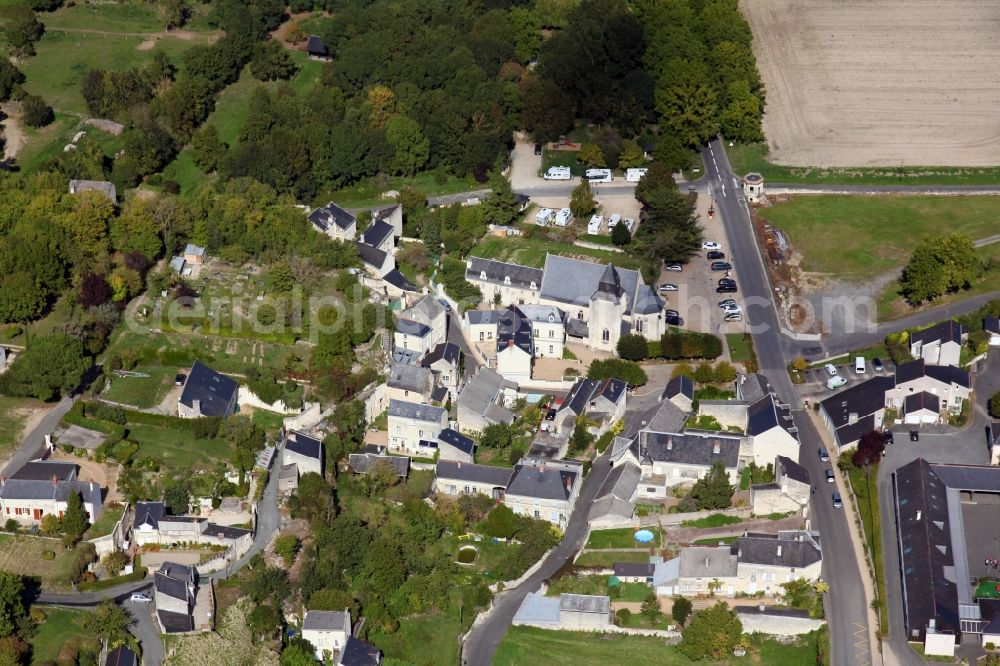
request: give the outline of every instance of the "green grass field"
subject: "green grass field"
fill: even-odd
[[[102,393],[101,397],[111,401],[133,406],[141,409],[153,407],[159,404],[173,387],[177,368],[173,367],[149,366],[138,366],[132,371],[146,373],[150,377],[114,377],[110,388]]]
[[[997,234],[996,210],[999,203],[997,197],[981,196],[936,197],[932,196],[827,196],[798,196],[762,210],[760,215],[788,234],[793,249],[803,256],[802,270],[822,273],[846,280],[861,282],[902,267],[919,239],[943,233],[958,232],[966,233],[975,240]]]
[[[604,575],[593,575],[589,576],[566,576],[550,582],[546,596],[558,596],[563,593],[595,595],[605,595],[609,594],[608,583],[610,576]],[[619,583],[620,594],[614,598],[621,601],[642,601],[651,588],[644,583]]]
[[[634,535],[637,530],[632,528],[621,528],[615,529],[594,530],[590,534],[585,548],[592,549],[637,548],[660,545],[660,536],[657,530],[653,530],[655,537],[653,541],[646,544],[641,544],[634,539]]]
[[[730,353],[731,361],[735,363],[744,363],[753,358],[752,339],[748,336],[742,333],[725,333],[726,340]]]
[[[41,407],[42,403],[38,401],[24,398],[16,398],[0,396],[0,455],[4,455],[15,447],[19,440],[22,431],[31,409]]]
[[[695,663],[659,638],[582,632],[554,631],[522,626],[512,626],[500,644],[493,663],[497,666],[576,666],[584,664],[623,663],[646,666],[655,664],[659,666],[688,665]],[[790,644],[784,644],[757,634],[751,637],[752,648],[747,656],[723,661],[703,662],[717,664],[759,664],[789,666],[811,666],[817,663],[817,633],[811,633]]]
[[[490,236],[484,239],[471,250],[470,255],[538,268],[543,267],[547,253],[601,262],[611,262],[622,268],[640,269],[640,262],[625,254],[598,249],[580,247],[568,244],[538,239],[519,237],[502,238]]]
[[[969,167],[894,167],[872,168],[787,167],[767,162],[767,150],[764,144],[741,145],[726,148],[734,173],[742,175],[752,171],[760,172],[767,180],[784,183],[894,185],[994,185],[1000,183],[1000,167],[973,168]]]
[[[114,504],[108,504],[103,507],[96,522],[89,527],[83,538],[87,540],[107,535],[111,533],[117,523],[121,518],[124,512],[124,506],[118,502]]]
[[[228,460],[231,450],[229,443],[219,439],[210,440],[198,439],[189,433],[143,424],[129,426],[129,439],[135,439],[139,444],[139,450],[135,455],[136,461],[151,458],[163,461],[165,465],[175,470],[192,470],[216,462]]]
[[[53,12],[40,14],[39,18],[45,25],[47,29],[85,29],[98,31],[144,33],[157,33],[165,30],[165,24],[154,4],[141,0],[129,0],[110,3],[100,3],[78,2],[70,6],[64,6]],[[202,31],[208,28],[204,20],[210,9],[209,5],[193,2],[190,6],[193,15],[183,29],[190,32]]]
[[[82,619],[87,615],[89,611],[72,610],[50,607],[43,607],[47,619],[39,626],[36,634],[30,641],[32,652],[32,664],[41,664],[56,663],[65,644],[71,641],[89,641],[96,642],[91,633],[83,628]]]
[[[584,173],[585,167],[577,159],[578,151],[559,151],[543,149],[542,160],[542,165],[538,175],[544,174],[550,167],[557,166],[570,166],[573,176],[580,176]]]
[[[714,528],[737,524],[743,521],[737,516],[716,513],[704,517],[692,520],[685,520],[680,523],[680,527],[691,528]]]
[[[142,42],[139,38],[107,37],[91,34],[48,32],[36,45],[36,55],[25,60],[20,66],[26,78],[24,86],[28,92],[42,96],[57,112],[87,114],[87,108],[81,93],[81,84],[86,73],[91,69],[125,69],[149,63],[157,51],[164,52],[174,61],[178,60],[179,55],[196,43],[175,39],[160,39],[152,49],[140,51],[137,47]]]
[[[64,549],[60,540],[26,535],[16,535],[4,533],[0,535],[0,570],[26,576],[39,577],[45,587],[66,588],[70,582],[70,568],[72,564],[73,553]],[[45,560],[42,556],[43,551],[51,551],[56,554],[54,560]]]
[[[649,554],[645,551],[626,550],[610,551],[585,551],[575,560],[575,565],[583,567],[608,567],[612,566],[616,563],[645,563],[649,562]]]

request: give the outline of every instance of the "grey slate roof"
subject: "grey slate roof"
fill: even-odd
[[[906,396],[904,402],[904,413],[909,414],[923,410],[928,410],[934,413],[940,413],[940,402],[938,396],[932,394],[927,392],[918,392]]]
[[[493,310],[466,310],[465,316],[471,325],[480,325],[497,324],[500,320],[506,311],[505,309]]]
[[[682,374],[672,378],[667,384],[661,396],[663,398],[669,399],[679,395],[683,395],[693,400],[694,396],[694,385],[692,379],[686,375]]]
[[[187,584],[182,580],[157,571],[154,575],[154,587],[156,592],[179,600],[186,601],[190,601]]]
[[[896,366],[895,375],[896,384],[900,384],[914,380],[925,376],[925,361],[921,358],[901,364]]]
[[[410,292],[419,292],[419,288],[408,280],[398,269],[394,268],[386,274],[383,278],[384,281],[398,288],[403,291]]]
[[[392,399],[389,404],[388,413],[390,417],[394,416],[404,418],[433,423],[438,423],[442,421],[442,416],[446,416],[446,411],[442,408],[402,400]]]
[[[559,598],[559,606],[560,612],[575,612],[594,613],[606,615],[610,613],[610,598],[607,596],[589,595],[562,593]]]
[[[304,618],[302,626],[302,630],[333,631],[337,631],[342,630],[351,633],[351,624],[349,612],[344,611],[332,611],[308,610]]]
[[[836,428],[835,435],[839,446],[843,447],[855,442],[859,441],[861,437],[875,429],[875,420],[874,415],[868,415],[860,418],[854,424],[848,423]]]
[[[203,416],[227,416],[229,412],[229,407],[239,389],[236,381],[210,368],[199,361],[195,361],[185,382],[179,402],[187,407],[192,408],[194,400],[200,400],[200,409]]]
[[[458,397],[459,406],[486,417],[495,422],[513,422],[515,417],[512,413],[496,403],[496,399],[502,388],[516,386],[487,366],[481,366],[473,377],[469,379]]]
[[[770,383],[764,376],[758,373],[750,373],[740,377],[737,382],[737,397],[750,403],[755,402],[764,396],[770,394]]]
[[[729,546],[714,547],[700,546],[692,546],[681,549],[680,557],[679,576],[683,578],[722,578],[735,576],[737,572],[737,558]]]
[[[822,560],[821,552],[811,540],[780,539],[775,535],[754,535],[742,537],[733,545],[734,552],[738,553],[738,561],[744,563],[774,566],[779,566],[798,569],[804,568]]]
[[[909,338],[911,344],[918,342],[924,344],[928,344],[940,341],[942,344],[948,342],[954,342],[961,344],[962,337],[965,331],[962,325],[954,320],[948,319],[922,330],[911,333]]]
[[[163,626],[165,633],[184,633],[193,631],[194,627],[193,617],[191,615],[162,610],[158,610],[157,613],[160,623]]]
[[[541,286],[541,297],[548,300],[580,306],[589,306],[591,297],[602,288],[602,282],[608,270],[608,266],[604,264],[547,254]],[[604,293],[620,289],[625,296],[625,314],[630,314],[633,308],[637,291],[637,285],[641,283],[641,278],[637,271],[615,267],[614,271],[617,276],[617,282],[605,282]]]
[[[622,433],[627,437],[632,438],[641,430],[664,433],[683,433],[689,414],[669,400],[663,400],[649,409],[639,417],[630,428]]]
[[[808,470],[797,462],[785,456],[778,456],[776,460],[777,466],[783,476],[810,486],[811,480]]]
[[[137,655],[124,645],[115,648],[108,652],[103,666],[139,666]]]
[[[598,491],[596,498],[598,500],[608,496],[612,496],[626,501],[630,499],[638,485],[641,475],[641,471],[635,464],[625,463],[613,467]]]
[[[185,248],[183,254],[186,256],[204,256],[206,253],[206,248],[196,245],[192,243],[188,243]]]
[[[522,350],[529,355],[533,355],[533,338],[530,324],[516,305],[505,311],[498,323],[496,345],[498,354],[509,347],[515,346]]]
[[[28,462],[15,472],[10,478],[14,479],[51,481],[54,477],[61,481],[73,480],[77,473],[77,465],[71,462],[37,460]]]
[[[205,533],[210,535],[219,536],[225,539],[236,540],[248,535],[252,534],[252,530],[248,529],[224,525],[220,525],[215,523],[208,523],[206,527]]]
[[[926,367],[925,370],[927,376],[947,384],[955,384],[967,388],[971,388],[971,378],[970,373],[958,367],[952,366],[931,365]]]
[[[632,310],[632,314],[652,314],[660,312],[664,308],[665,303],[651,286],[643,285],[639,285]]]
[[[320,37],[316,35],[310,35],[307,40],[306,51],[311,55],[328,56],[329,52],[326,46]]]
[[[197,579],[197,572],[194,566],[181,564],[173,562],[164,562],[161,566],[159,572],[172,578],[194,584]]]
[[[55,482],[40,480],[8,479],[0,485],[0,498],[11,500],[47,500],[66,501],[72,492],[79,493],[84,502],[88,502],[99,508],[101,504],[101,497],[100,488],[96,482],[60,481]]]
[[[789,410],[781,408],[776,398],[769,394],[759,399],[748,407],[748,424],[747,431],[749,435],[756,436],[769,431],[776,427],[780,427],[797,439],[797,432],[791,429],[795,427],[791,418]]]
[[[735,468],[738,464],[741,439],[737,437],[715,434],[690,433],[676,434],[668,434],[652,432],[640,432],[633,444],[633,451],[640,463],[646,459],[656,461],[709,467],[717,460],[722,461],[727,468]],[[719,448],[719,452],[715,453],[716,444]]]
[[[655,565],[651,563],[615,563],[613,566],[614,575],[620,577],[652,577],[655,569]]]
[[[374,220],[362,234],[361,241],[373,247],[378,247],[388,238],[394,233],[394,227],[383,220]]]
[[[159,521],[165,514],[165,504],[162,502],[137,502],[135,510],[134,526],[138,527],[144,524],[149,524],[152,528],[157,529]]]
[[[395,327],[396,332],[419,337],[424,337],[431,333],[431,328],[424,324],[402,317],[397,317]]]
[[[346,230],[356,223],[356,217],[351,213],[331,201],[326,206],[315,210],[308,216],[308,220],[321,231],[325,231],[334,225]],[[310,41],[314,38],[310,36]]]
[[[510,482],[513,473],[513,469],[483,465],[450,461],[437,461],[435,474],[437,478],[442,479],[480,483],[506,488]]]
[[[457,367],[460,361],[461,349],[457,344],[449,342],[445,342],[439,344],[432,350],[425,355],[421,362],[424,367],[430,367],[439,360],[443,359],[449,363]]]
[[[385,263],[388,256],[387,253],[364,243],[357,243],[360,257],[364,263],[375,268],[381,268]]]
[[[391,466],[401,478],[406,478],[409,472],[410,458],[406,456],[384,455],[366,452],[350,454],[348,460],[348,466],[353,473],[365,475],[377,462],[384,462]]]
[[[988,332],[996,334],[1000,334],[1000,319],[991,315],[989,315],[984,318],[984,329]]]
[[[517,465],[507,488],[507,494],[543,499],[566,500],[570,497],[573,487],[577,480],[578,476],[576,472],[551,466],[539,465],[528,463]]]
[[[839,429],[844,426],[848,426],[851,413],[857,414],[860,419],[874,414],[885,407],[885,393],[896,385],[896,379],[891,376],[879,376],[843,389],[821,402],[821,406],[830,418],[835,428]],[[870,427],[853,439],[844,439],[838,429],[838,438],[841,446],[857,440],[863,432],[873,429]],[[844,430],[845,435],[853,436],[854,429]],[[874,423],[873,419],[869,420]]]
[[[348,636],[344,649],[340,656],[339,662],[340,666],[378,666],[381,656],[381,654],[377,647],[365,641],[363,641],[352,636]]]
[[[285,447],[286,449],[303,456],[319,460],[323,459],[323,450],[321,441],[297,431],[291,431],[286,435]]]
[[[505,278],[509,277],[511,286],[528,289],[533,282],[538,289],[542,284],[543,276],[542,270],[519,265],[475,257],[469,257],[466,273],[466,279],[476,281],[484,280],[492,284],[501,285],[505,284]]]
[[[423,393],[429,388],[431,379],[431,373],[429,369],[425,367],[405,364],[392,364],[387,381],[387,386],[391,388],[395,388]]]
[[[431,295],[427,294],[418,299],[413,305],[401,312],[401,316],[429,325],[436,321],[442,315],[446,314],[445,309],[441,303]]]
[[[470,438],[463,435],[451,428],[447,428],[442,430],[438,437],[439,442],[445,443],[469,455],[472,455],[475,447],[475,442]]]
[[[557,307],[546,305],[523,304],[515,306],[525,319],[532,322],[549,323],[557,323],[564,322],[566,318],[565,313]]]

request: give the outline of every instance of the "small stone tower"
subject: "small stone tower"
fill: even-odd
[[[613,265],[609,263],[606,268],[600,280],[597,288],[590,299],[589,342],[591,347],[615,352],[620,337],[625,311],[624,297],[625,292],[621,285],[620,277]]]

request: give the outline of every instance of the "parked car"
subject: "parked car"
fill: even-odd
[[[665,314],[665,321],[668,325],[677,326],[683,326],[684,321],[679,315],[676,311],[671,310],[667,310]]]
[[[678,285],[669,283],[664,283],[659,286],[659,292],[674,292],[678,291]]]
[[[734,285],[736,284],[735,280],[734,280],[730,278],[723,278],[719,280],[718,281],[718,285],[722,286],[723,285]]]
[[[672,272],[683,272],[683,266],[679,264],[673,263],[675,264],[670,264],[666,266],[666,270]]]
[[[882,362],[879,358],[872,358],[872,367],[875,373],[883,373],[885,370],[884,366]]]
[[[824,448],[818,448],[819,459],[823,462],[829,462],[830,459],[827,450]]]
[[[728,271],[732,270],[732,264],[725,262],[720,261],[711,263],[711,270],[714,272],[724,271]]]
[[[892,430],[885,430],[883,433],[883,445],[890,445],[894,444],[894,436]]]
[[[832,492],[832,501],[834,509],[842,509],[843,505],[841,496],[839,492]]]
[[[702,250],[720,250],[722,246],[718,243],[713,241],[704,241],[702,245]]]
[[[836,479],[832,468],[826,468],[825,473],[826,481],[829,483],[834,483]]]
[[[542,153],[542,144],[540,143],[535,143],[534,146],[534,154],[537,155],[541,155]]]
[[[706,258],[709,260],[720,260],[725,259],[725,253],[720,251],[711,251],[707,253]]]
[[[910,433],[910,440],[914,442],[919,441],[919,431],[917,430],[911,430]]]
[[[738,291],[736,284],[720,284],[716,289],[716,293],[737,293]]]
[[[148,595],[141,593],[132,593],[129,600],[134,603],[150,603],[152,600]]]
[[[543,177],[546,180],[569,180],[573,177],[569,166],[553,166],[546,171]]]
[[[862,356],[857,356],[855,360],[855,373],[861,375],[866,374],[867,371],[866,366],[866,359]]]
[[[175,386],[183,386],[186,380],[186,375],[183,373],[177,373],[174,380]]]
[[[827,388],[831,390],[835,390],[847,384],[847,379],[841,376],[837,376],[829,379],[826,384]]]
[[[739,313],[741,314],[742,312],[741,308],[737,305],[728,305],[722,308],[724,315]]]
[[[833,364],[827,363],[824,367],[829,376],[833,377],[838,375],[838,370]]]
[[[724,320],[726,322],[735,322],[742,321],[743,317],[741,312],[730,312],[725,315]]]
[[[725,309],[728,306],[734,306],[738,303],[733,299],[729,298],[718,302],[718,307]]]

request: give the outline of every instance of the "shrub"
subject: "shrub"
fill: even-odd
[[[616,611],[615,616],[616,624],[619,626],[627,626],[631,619],[632,612],[627,608],[623,608]]]
[[[55,559],[55,552],[50,550],[44,550],[41,554],[42,559],[45,560],[50,561]]]
[[[648,341],[641,335],[635,334],[632,334],[621,337],[617,345],[617,350],[618,356],[625,360],[634,361],[640,361],[645,359],[648,353]]]
[[[26,95],[22,101],[22,121],[27,125],[38,128],[47,125],[53,120],[54,116],[52,108],[40,97],[35,95]]]
[[[636,387],[644,385],[648,379],[644,370],[636,362],[619,359],[599,359],[591,362],[586,376],[590,379],[601,379],[616,378],[624,381],[631,387]]]
[[[18,532],[19,524],[16,519],[10,518],[5,521],[4,527],[4,531],[9,532]]]

